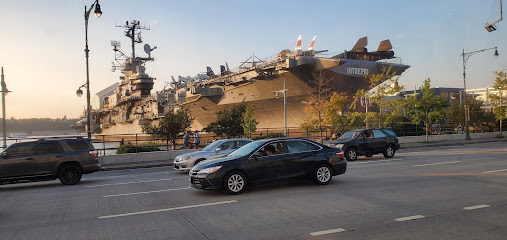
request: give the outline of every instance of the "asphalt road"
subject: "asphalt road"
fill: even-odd
[[[329,185],[319,186],[303,181],[278,183],[251,187],[242,195],[232,196],[220,191],[205,191],[188,188],[187,174],[174,171],[169,167],[101,172],[85,175],[80,184],[66,187],[55,181],[0,186],[0,239],[507,239],[507,145],[503,142],[492,143],[460,146],[410,149],[401,149],[393,159],[385,159],[378,155],[349,163],[349,168],[344,175],[336,176]]]

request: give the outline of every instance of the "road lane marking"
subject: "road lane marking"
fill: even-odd
[[[398,222],[413,220],[423,218],[425,217],[421,215],[417,215],[413,216],[405,217],[394,219],[396,221],[400,221]]]
[[[507,171],[507,169],[503,169],[499,170],[495,170],[483,172],[481,173],[491,173],[500,172]]]
[[[160,179],[154,180],[136,181],[128,182],[118,183],[106,184],[96,185],[84,186],[87,187],[97,187],[108,186],[121,185],[132,184],[141,183],[156,182],[163,181],[167,181],[175,179],[176,178],[171,178],[167,179]],[[186,176],[185,178],[187,178]]]
[[[322,231],[314,232],[310,233],[310,235],[315,236],[327,235],[328,234],[337,233],[346,231],[345,229],[341,228],[336,228],[338,229],[333,229]]]
[[[161,190],[150,191],[142,192],[126,193],[122,194],[108,195],[102,196],[105,198],[112,197],[125,196],[132,195],[145,194],[152,193],[165,192],[181,190],[191,189],[191,187],[186,187],[184,188],[169,189]]]
[[[200,207],[218,205],[223,204],[234,203],[238,201],[236,200],[231,200],[229,201],[218,202],[210,203],[193,205],[178,207],[161,209],[145,211],[128,213],[112,215],[100,216],[99,219],[104,219],[120,217],[131,216],[136,215],[153,213],[169,211],[185,209],[194,208]]]
[[[453,161],[451,162],[447,162],[435,163],[429,164],[413,165],[412,167],[430,166],[435,165],[449,164],[463,162],[461,161]]]
[[[490,207],[490,205],[482,204],[483,205],[479,205],[467,207],[463,208],[466,210],[473,210],[477,209]]]
[[[402,158],[397,158],[399,159],[382,160],[372,160],[364,162],[355,162],[351,163],[349,160],[348,164],[352,165],[357,164],[366,164],[371,163],[384,162],[397,161],[406,160]]]

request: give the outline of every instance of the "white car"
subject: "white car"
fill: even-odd
[[[229,139],[219,140],[212,143],[205,147],[199,151],[194,152],[180,155],[175,158],[173,165],[174,169],[181,171],[188,171],[200,162],[211,159],[217,158],[225,155],[253,141],[254,140],[249,139],[239,138]]]

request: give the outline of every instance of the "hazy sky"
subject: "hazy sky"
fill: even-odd
[[[143,54],[142,48],[145,42],[158,48],[151,54],[157,61],[147,64],[147,73],[156,78],[154,90],[161,90],[171,75],[193,76],[211,66],[217,73],[226,60],[231,68],[236,67],[254,53],[261,58],[271,56],[286,48],[293,49],[299,33],[303,35],[303,47],[307,47],[313,35],[318,35],[314,49],[338,52],[351,49],[359,37],[368,36],[369,50],[376,50],[381,40],[390,39],[396,56],[411,67],[402,75],[400,82],[407,89],[419,87],[425,78],[432,78],[432,86],[451,87],[463,87],[461,54],[464,48],[467,52],[498,46],[499,58],[493,58],[493,51],[479,53],[471,57],[467,64],[467,88],[489,87],[494,81],[493,71],[507,67],[507,19],[497,24],[497,31],[489,33],[484,29],[485,21],[492,22],[499,18],[499,0],[397,1],[338,1],[271,1],[258,0],[250,1],[147,1],[100,0],[103,16],[97,19],[92,14],[89,19],[90,85],[92,95],[119,80],[120,72],[111,72],[111,62],[115,59],[110,40],[121,41],[123,51],[130,54],[130,40],[124,36],[123,29],[115,26],[135,19],[152,29],[142,33],[144,43],[138,46],[136,53]],[[0,66],[4,67],[5,80],[11,93],[6,97],[7,118],[55,117],[78,117],[86,106],[86,97],[77,97],[75,91],[86,82],[84,22],[84,7],[92,4],[92,0],[57,0],[45,1],[27,0],[7,1],[0,1],[0,21],[2,25],[0,36]]]

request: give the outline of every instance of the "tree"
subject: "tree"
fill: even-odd
[[[148,125],[142,126],[142,130],[153,138],[157,139],[162,139],[166,140],[166,144],[168,144],[170,140],[172,144],[172,149],[175,149],[176,145],[176,140],[183,135],[186,129],[190,127],[194,119],[189,109],[184,107],[174,111],[170,111],[165,114],[164,118],[160,120],[156,126]]]
[[[502,135],[503,129],[502,122],[506,115],[506,110],[505,101],[503,95],[503,91],[507,91],[507,74],[503,71],[499,71],[501,72],[496,71],[495,73],[496,77],[495,83],[493,87],[494,89],[498,90],[498,93],[492,93],[488,96],[491,100],[491,104],[493,105],[493,113],[495,116],[496,120],[498,120],[500,124],[500,137],[503,137],[503,133]]]
[[[491,112],[483,109],[483,102],[479,100],[474,99],[470,96],[468,96],[467,101],[469,108],[469,121],[472,125],[476,125],[481,122],[490,122],[494,121],[495,117]],[[447,117],[449,122],[456,123],[460,123],[464,121],[465,115],[464,104],[461,104],[459,100],[454,100],[451,102],[451,106],[446,112]]]
[[[429,79],[424,80],[424,84],[420,87],[420,91],[422,95],[419,97],[414,95],[409,97],[408,113],[411,117],[412,123],[417,124],[423,122],[425,126],[426,130],[426,142],[428,142],[429,133],[429,129],[431,124],[442,121],[445,113],[444,109],[448,107],[448,102],[443,100],[442,96],[435,96],[434,91],[430,84],[431,80]]]
[[[369,88],[373,90],[367,91],[363,89],[357,91],[351,108],[355,110],[357,102],[363,97],[369,99],[371,103],[377,105],[379,109],[378,114],[369,114],[369,117],[375,117],[378,122],[379,129],[386,124],[392,123],[401,116],[401,111],[405,102],[403,98],[393,98],[391,97],[403,90],[403,86],[399,86],[397,76],[395,79],[395,73],[392,69],[392,67],[387,68],[383,67],[381,74],[365,75],[365,77],[369,79],[370,84]],[[385,83],[390,80],[389,84]]]
[[[252,105],[247,105],[246,108],[244,115],[243,122],[240,124],[242,125],[244,134],[250,138],[251,138],[251,133],[256,131],[256,126],[257,128],[258,121],[254,118],[253,113]]]
[[[310,79],[310,95],[308,96],[307,105],[304,110],[309,114],[308,120],[313,119],[317,119],[317,125],[320,136],[321,142],[323,142],[324,118],[324,114],[326,110],[328,100],[330,96],[331,88],[329,87],[331,79],[325,77],[321,70],[318,75],[314,73],[312,79]]]
[[[345,111],[345,107],[348,97],[346,93],[342,93],[335,92],[331,95],[330,100],[325,103],[324,116],[324,124],[327,125],[329,130],[335,133],[344,132],[348,125],[349,127],[351,122],[350,122],[347,114]]]
[[[207,125],[203,130],[207,132],[211,132],[218,136],[223,137],[224,135],[228,138],[237,137],[243,135],[244,132],[242,126],[246,109],[246,105],[243,103],[233,107],[230,111],[226,109],[217,112],[217,120]]]

